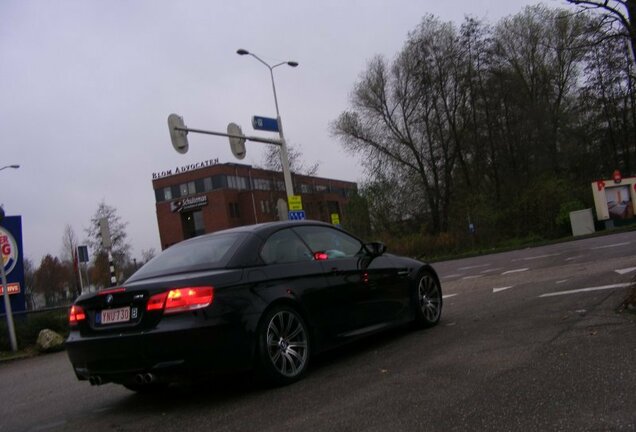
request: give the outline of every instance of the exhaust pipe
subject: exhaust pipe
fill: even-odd
[[[136,374],[134,379],[136,384],[141,385],[147,385],[152,383],[156,381],[157,379],[155,375],[151,373],[145,373],[143,374],[139,373],[141,374]]]
[[[89,383],[94,386],[102,385],[103,383],[101,376],[90,376],[89,379]]]

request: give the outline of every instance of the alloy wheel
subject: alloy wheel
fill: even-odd
[[[275,314],[271,319],[267,328],[267,349],[270,360],[277,372],[286,377],[292,378],[303,372],[307,361],[308,351],[308,345],[307,332],[302,321],[293,311],[283,310]]]
[[[421,311],[427,322],[434,323],[439,319],[441,312],[441,306],[442,302],[441,291],[437,282],[430,274],[424,274],[419,282],[418,291],[418,297]]]

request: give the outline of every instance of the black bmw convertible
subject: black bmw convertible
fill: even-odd
[[[291,383],[303,376],[312,355],[384,329],[411,322],[420,327],[431,327],[441,319],[442,293],[439,278],[431,266],[416,260],[386,253],[383,243],[365,243],[341,229],[321,222],[299,221],[260,224],[225,230],[187,240],[168,248],[141,268],[121,286],[80,296],[71,307],[69,318],[71,331],[66,343],[68,355],[77,377],[96,385],[114,382],[136,391],[147,391],[190,376],[240,370],[253,370],[266,382],[276,385]]]

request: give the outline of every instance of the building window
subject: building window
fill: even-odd
[[[230,213],[230,217],[233,218],[240,218],[240,211],[239,204],[236,202],[230,202],[229,205]]]
[[[328,189],[329,188],[325,185],[316,185],[315,188],[316,192],[326,192]]]
[[[260,203],[261,208],[261,212],[264,214],[269,214],[270,212],[270,202],[266,200],[261,200]]]
[[[231,189],[246,190],[248,189],[247,183],[248,185],[247,179],[246,177],[236,176],[227,176],[227,187]]]
[[[164,200],[170,200],[174,197],[172,195],[172,191],[171,187],[164,187],[163,190]]]
[[[271,190],[272,188],[272,182],[269,180],[265,179],[255,178],[256,179],[252,179],[253,184],[253,188],[256,190]]]
[[[308,194],[312,192],[312,190],[311,185],[302,183],[300,185],[300,189],[301,193],[306,194]]]
[[[204,183],[203,179],[198,179],[194,181],[195,189],[195,193],[204,193],[205,191],[204,187]]]
[[[179,185],[180,196],[183,197],[188,195],[188,184],[186,183],[184,183]]]
[[[203,179],[204,192],[208,192],[212,190],[213,190],[213,186],[212,179],[211,177],[207,177]]]

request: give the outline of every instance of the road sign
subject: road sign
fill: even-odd
[[[187,131],[175,130],[175,127],[182,128],[186,128],[184,123],[183,118],[176,114],[170,114],[168,118],[169,131],[170,133],[172,143],[175,150],[180,153],[183,154],[187,153],[189,146],[188,144]]]
[[[289,211],[290,210],[295,211],[299,210],[303,210],[302,204],[302,200],[300,195],[295,195],[291,196],[288,196]]]
[[[331,216],[331,221],[333,225],[340,225],[340,218],[338,213],[333,213],[329,216]]]
[[[289,220],[305,220],[305,211],[301,210],[297,210],[295,211],[290,211],[288,212]]]
[[[240,126],[234,123],[230,123],[227,128],[228,135],[232,135],[229,138],[231,149],[232,152],[237,159],[244,159],[246,155],[246,150],[245,143],[246,139],[242,132]]]
[[[254,130],[261,130],[275,132],[279,132],[279,128],[277,119],[259,116],[252,116],[252,123]]]
[[[88,250],[87,246],[81,245],[83,246],[77,246],[77,250],[78,254],[79,262],[84,263],[89,262],[89,257]]]

